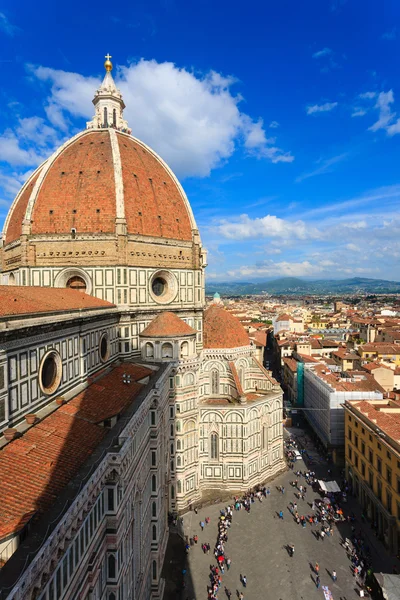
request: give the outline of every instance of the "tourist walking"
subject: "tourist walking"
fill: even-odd
[[[318,574],[316,577],[315,583],[317,588],[321,587],[320,586],[320,578]]]
[[[284,516],[283,517],[283,512],[282,509],[279,513],[279,518],[283,520]]]
[[[333,570],[332,573],[332,579],[334,582],[337,581],[337,574],[335,570]]]

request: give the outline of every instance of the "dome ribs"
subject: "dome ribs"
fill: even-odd
[[[72,228],[76,229],[78,233],[91,233],[98,230],[100,225],[102,232],[114,232],[116,212],[115,201],[115,187],[111,145],[107,131],[89,132],[65,148],[52,164],[45,177],[35,202],[32,215],[32,234],[55,233],[70,233]],[[54,211],[49,217],[49,208]],[[100,213],[95,212],[100,208]]]
[[[41,170],[40,168],[30,180],[25,188],[22,192],[11,214],[9,224],[6,231],[5,243],[7,244],[16,240],[21,236],[22,230],[22,225],[29,200],[30,197]]]
[[[190,218],[183,198],[177,185],[164,166],[151,151],[141,146],[136,140],[117,133],[121,157],[124,191],[125,211],[128,233],[139,235],[191,241],[192,237]]]

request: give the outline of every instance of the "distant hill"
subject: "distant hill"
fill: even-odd
[[[242,295],[261,294],[265,293],[281,295],[292,294],[304,295],[333,294],[382,293],[400,293],[400,282],[390,281],[377,279],[359,278],[354,278],[339,280],[317,280],[311,281],[293,277],[286,277],[273,280],[257,282],[206,282],[206,294],[211,295],[218,291],[221,295]]]

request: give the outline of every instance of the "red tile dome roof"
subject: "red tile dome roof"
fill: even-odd
[[[116,220],[126,219],[127,234],[185,241],[192,241],[192,231],[196,226],[187,197],[173,173],[157,154],[140,141],[125,133],[110,128],[84,131],[68,141],[35,171],[17,196],[6,219],[3,238],[6,245],[19,239],[25,223],[24,232],[33,235],[71,234],[71,230],[75,229],[77,234],[105,233],[112,234],[116,231]]]
[[[223,307],[216,304],[211,304],[204,314],[204,348],[234,348],[246,346],[250,345],[249,337],[240,321]]]
[[[157,316],[141,333],[140,335],[146,337],[171,337],[193,335],[197,333],[195,329],[194,329],[172,312],[166,311]]]

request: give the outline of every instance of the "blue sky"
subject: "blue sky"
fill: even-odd
[[[256,280],[289,275],[318,278],[359,276],[400,280],[399,204],[400,200],[400,4],[394,0],[286,0],[242,3],[222,0],[192,3],[173,0],[101,3],[56,3],[8,0],[0,5],[0,60],[2,64],[0,151],[0,218],[3,222],[11,201],[30,172],[63,141],[83,128],[92,115],[91,99],[103,72],[104,55],[109,51],[113,57],[115,78],[127,104],[125,114],[134,135],[149,144],[164,158],[180,178],[191,202],[209,257],[208,278],[216,280]]]

